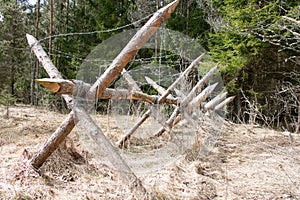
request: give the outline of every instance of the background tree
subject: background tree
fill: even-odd
[[[8,88],[8,91],[11,96],[15,96],[18,100],[22,100],[23,102],[28,103],[30,99],[28,90],[30,82],[30,77],[28,68],[29,64],[29,54],[24,35],[27,29],[26,22],[27,24],[26,7],[24,1],[6,1],[0,3],[0,11],[3,18],[0,24],[0,71],[1,69],[0,78],[0,88]]]
[[[256,122],[266,123],[273,126],[290,128],[285,125],[293,121],[291,116],[296,115],[292,111],[293,109],[282,110],[283,105],[272,97],[276,92],[276,88],[281,88],[286,81],[292,84],[297,83],[289,78],[286,72],[294,71],[295,73],[299,73],[299,39],[294,33],[300,28],[286,21],[283,16],[299,17],[298,9],[298,4],[293,1],[234,1],[230,0],[220,1],[213,1],[209,6],[214,8],[213,10],[217,11],[213,17],[217,15],[222,19],[221,27],[219,23],[210,36],[209,45],[209,49],[212,56],[223,65],[222,71],[224,79],[230,92],[238,96],[232,108],[231,114],[232,118],[249,120],[249,114],[245,111],[250,108],[247,102],[254,102],[258,104],[258,112],[262,113],[265,118],[256,118]],[[241,92],[246,94],[244,99]],[[285,119],[288,123],[282,124]],[[245,102],[245,97],[249,100]]]

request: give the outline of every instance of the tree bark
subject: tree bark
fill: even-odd
[[[67,136],[72,130],[75,127],[74,116],[73,110],[62,123],[51,136],[46,142],[39,150],[37,154],[34,155],[30,162],[32,166],[36,169],[39,169],[50,155],[54,152],[61,143]]]
[[[49,4],[50,6],[50,15],[49,30],[49,49],[48,54],[51,59],[52,55],[52,43],[53,27],[53,0],[50,0]]]
[[[27,40],[31,49],[35,54],[39,61],[42,65],[51,79],[63,79],[62,75],[61,74],[54,65],[49,57],[43,49],[41,45],[39,43],[36,38],[31,35],[27,34],[26,33]],[[73,100],[71,96],[69,95],[62,95],[67,104],[68,108],[72,108],[73,104]]]

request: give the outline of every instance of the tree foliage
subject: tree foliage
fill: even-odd
[[[247,98],[261,105],[259,111],[270,119],[275,117],[280,118],[285,118],[293,113],[282,111],[281,106],[271,98],[271,94],[275,94],[277,89],[283,87],[283,82],[287,82],[291,77],[287,76],[286,72],[291,71],[299,74],[299,41],[299,26],[287,21],[285,16],[289,16],[294,18],[298,18],[298,4],[294,1],[259,1],[255,0],[247,1],[238,1],[227,0],[223,1],[212,1],[211,6],[215,8],[218,17],[222,19],[222,25],[217,27],[211,35],[209,43],[210,52],[214,59],[221,63],[223,76],[231,93],[238,96],[235,102],[233,114],[239,118],[248,116],[243,113],[248,106],[242,98],[241,94],[242,90],[246,95],[244,99]],[[273,120],[257,119],[268,123]],[[288,117],[288,121],[292,121],[292,117]],[[276,125],[281,127],[281,124]]]

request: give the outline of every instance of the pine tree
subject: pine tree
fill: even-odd
[[[19,97],[26,101],[28,100],[27,88],[30,77],[29,72],[26,68],[28,68],[28,60],[29,56],[25,38],[26,22],[26,14],[23,3],[19,1],[11,1],[0,2],[0,11],[4,19],[0,23],[0,65],[1,74],[0,81],[0,88],[8,87],[9,93],[13,96]]]

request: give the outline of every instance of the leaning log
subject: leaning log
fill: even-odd
[[[219,83],[216,83],[212,85],[207,87],[198,95],[190,102],[188,106],[190,111],[191,110],[195,108],[195,107],[199,107],[204,100],[205,102],[205,100],[213,91],[217,85]]]
[[[216,106],[215,105],[214,110],[220,110],[221,109],[234,100],[235,96],[231,96],[233,97],[229,97],[227,98]]]
[[[46,142],[39,150],[38,153],[33,156],[30,163],[35,169],[39,169],[50,155],[57,149],[59,145],[67,136],[72,130],[75,126],[74,118],[74,114],[72,111],[63,122],[56,130]],[[27,40],[31,49],[34,53],[42,65],[45,70],[48,74],[50,78],[55,79],[63,79],[61,74],[54,65],[38,41],[32,35],[26,34]],[[67,94],[62,95],[68,107],[68,108],[72,108],[73,104],[73,100],[71,96]]]
[[[101,95],[104,91],[112,82],[121,73],[123,69],[128,63],[136,54],[139,49],[144,45],[157,30],[165,20],[167,20],[171,14],[175,9],[179,2],[179,0],[176,0],[162,8],[157,11],[148,21],[133,37],[120,53],[113,61],[106,71],[101,75],[90,89],[88,98],[96,97],[97,93]]]
[[[122,74],[122,75],[129,85],[129,87],[131,90],[135,90],[141,92],[143,91],[139,88],[139,87],[137,83],[136,83],[132,77],[124,67],[121,74]]]
[[[31,49],[34,53],[39,61],[42,65],[45,70],[51,79],[63,79],[62,75],[61,74],[54,65],[51,60],[47,54],[43,49],[41,45],[36,38],[29,34],[26,34],[26,37],[29,45]],[[69,109],[70,108],[71,109],[73,105],[73,100],[71,96],[69,95],[62,95]]]
[[[206,104],[204,106],[204,110],[211,110],[215,108],[218,104],[224,100],[225,100],[227,93],[227,92],[223,93],[222,93],[213,98],[213,99]]]
[[[56,130],[46,142],[39,150],[37,154],[34,155],[30,162],[32,166],[36,169],[39,169],[50,155],[52,154],[68,135],[71,132],[75,125],[74,118],[74,112],[72,111]]]
[[[125,161],[124,160],[120,155],[118,151],[107,138],[103,133],[101,129],[97,126],[93,120],[88,114],[84,108],[76,107],[75,106],[74,111],[76,115],[76,121],[78,120],[79,125],[83,127],[88,133],[92,140],[96,143],[98,148],[100,152],[104,157],[104,158],[109,160],[111,164],[115,167],[117,172],[119,172],[121,176],[123,179],[123,181],[129,185],[130,189],[135,190],[141,195],[145,195],[146,191],[141,182],[132,171]]]
[[[146,76],[145,78],[148,84],[149,84],[159,93],[157,94],[163,95],[164,95],[164,94],[166,91],[166,89],[159,85],[153,80],[150,78]],[[172,99],[176,99],[170,94],[169,93],[168,98]]]

